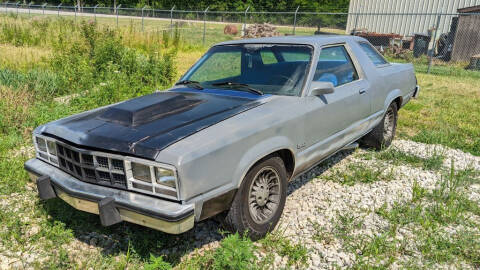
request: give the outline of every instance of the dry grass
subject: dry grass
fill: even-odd
[[[37,67],[46,61],[51,55],[51,51],[50,49],[34,47],[16,47],[12,45],[4,44],[0,44],[0,67],[10,69],[23,70],[27,70],[32,68]]]
[[[32,129],[24,127],[25,120],[31,118],[31,109],[35,101],[35,98],[32,92],[20,89],[14,90],[10,88],[4,86],[0,86],[0,97],[2,97],[0,100],[0,131],[6,134],[10,130],[15,130],[20,131],[25,138],[30,136]]]
[[[194,50],[196,51],[179,52],[177,58],[177,66],[178,76],[180,77],[204,54],[204,50]]]

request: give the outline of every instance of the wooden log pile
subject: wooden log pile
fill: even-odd
[[[251,38],[266,37],[270,37],[279,36],[280,34],[277,30],[276,32],[276,27],[272,25],[267,23],[262,23],[264,24],[254,24],[249,26],[244,30],[244,34],[243,38]]]

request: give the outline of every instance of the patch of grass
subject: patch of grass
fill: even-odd
[[[469,170],[456,172],[452,170],[443,177],[437,188],[429,192],[415,184],[412,190],[412,200],[404,205],[396,204],[389,211],[382,207],[376,212],[395,226],[405,226],[414,223],[416,227],[415,232],[417,247],[425,259],[432,263],[454,263],[461,259],[477,267],[480,263],[480,241],[478,230],[472,230],[468,228],[478,228],[479,224],[473,223],[468,217],[472,215],[480,216],[480,208],[477,203],[468,199],[462,188],[476,182],[474,172]],[[454,233],[445,232],[445,228],[457,228]]]
[[[375,158],[380,160],[387,161],[392,164],[397,165],[408,165],[422,168],[426,170],[438,170],[443,167],[444,156],[440,154],[435,153],[430,157],[426,158],[420,157],[407,153],[398,150],[394,148],[391,148],[384,151],[374,152],[372,151],[365,154],[361,157],[369,160]]]
[[[47,48],[31,47],[18,47],[8,44],[0,44],[0,68],[14,70],[18,70],[25,71],[41,66],[45,66],[51,56],[51,50]]]
[[[249,238],[245,236],[242,236],[237,233],[228,236],[221,241],[220,245],[217,249],[205,251],[204,254],[197,254],[185,261],[179,264],[178,268],[185,269],[259,269],[264,269],[263,265],[259,263],[257,258],[254,252],[258,249]]]
[[[418,98],[411,101],[399,111],[398,133],[401,137],[424,143],[433,144],[440,144],[479,156],[480,154],[480,125],[478,125],[478,119],[480,119],[480,87],[480,76],[469,76],[465,77],[447,76],[441,76],[429,74],[423,74],[419,73],[417,75],[421,90]],[[480,74],[479,71],[474,74]]]
[[[349,163],[345,169],[339,170],[334,170],[331,175],[326,176],[326,180],[337,182],[341,184],[352,186],[358,183],[371,183],[379,181],[389,181],[392,177],[393,171],[386,166],[380,164],[370,167],[360,163]]]
[[[267,235],[265,238],[260,241],[264,250],[267,254],[274,253],[287,258],[287,264],[289,267],[294,266],[299,267],[306,266],[307,261],[309,257],[307,248],[299,243],[293,244],[289,239],[285,237],[281,231],[277,231]]]
[[[311,224],[312,225],[315,231],[314,235],[313,236],[313,240],[322,243],[326,245],[328,245],[334,242],[336,240],[335,239],[334,235],[323,226],[315,222]]]
[[[404,203],[396,203],[388,208],[386,204],[375,211],[375,214],[387,221],[388,226],[375,231],[374,235],[370,235],[360,232],[364,225],[364,218],[348,213],[337,213],[337,218],[332,229],[328,230],[324,227],[313,224],[316,231],[314,239],[328,245],[335,241],[341,240],[344,250],[356,256],[352,269],[383,269],[391,267],[394,262],[398,266],[409,268],[429,268],[443,264],[449,267],[460,267],[459,263],[466,263],[475,268],[480,266],[480,234],[478,220],[480,216],[480,207],[477,202],[469,200],[467,196],[468,187],[479,182],[479,172],[472,170],[465,170],[455,171],[452,163],[451,170],[442,170],[442,178],[434,190],[428,190],[420,186],[418,182],[414,182],[412,189],[412,199]],[[412,256],[416,259],[403,260]]]

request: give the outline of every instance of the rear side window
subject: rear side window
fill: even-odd
[[[379,66],[384,65],[389,63],[378,53],[378,52],[373,46],[367,43],[363,42],[362,42],[358,44],[360,45],[360,46],[374,64],[375,66]]]

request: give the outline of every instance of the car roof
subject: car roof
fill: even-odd
[[[286,36],[272,37],[254,38],[237,40],[222,42],[215,45],[227,45],[260,43],[275,44],[295,44],[304,45],[321,46],[330,44],[341,43],[349,41],[365,41],[365,39],[360,37],[355,36],[343,35],[313,35],[309,36]]]

